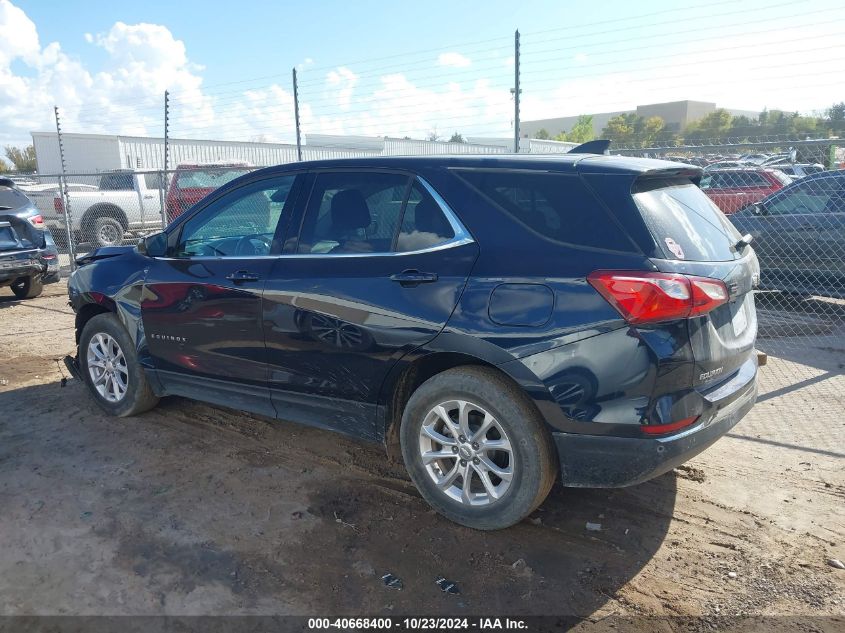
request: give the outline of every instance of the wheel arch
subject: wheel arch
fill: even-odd
[[[80,227],[84,233],[93,233],[93,224],[98,217],[110,217],[119,221],[125,232],[129,226],[128,218],[124,210],[118,206],[112,203],[97,203],[89,207],[84,213],[80,225]]]
[[[399,444],[399,432],[402,416],[406,405],[414,391],[427,380],[442,372],[459,367],[487,367],[519,389],[526,397],[527,402],[543,417],[532,388],[537,383],[526,376],[513,375],[502,365],[480,356],[462,352],[437,351],[420,355],[404,363],[398,363],[384,381],[380,394],[379,404],[381,412],[382,437],[389,456],[394,460],[401,461],[401,450]],[[513,368],[514,364],[509,364],[506,368]],[[546,394],[551,397],[546,389]]]
[[[88,303],[84,305],[77,311],[75,319],[75,339],[78,346],[81,334],[86,324],[94,317],[100,314],[109,313],[115,313],[114,306],[104,302],[98,303]]]

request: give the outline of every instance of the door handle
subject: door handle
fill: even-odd
[[[435,273],[421,272],[415,269],[410,269],[390,276],[390,280],[398,283],[404,287],[414,287],[420,284],[436,282],[439,276]]]
[[[148,194],[143,196],[145,200],[146,199],[153,199],[154,196],[152,194]]]
[[[237,283],[249,281],[256,281],[260,279],[260,275],[244,270],[238,270],[226,276],[226,279]]]

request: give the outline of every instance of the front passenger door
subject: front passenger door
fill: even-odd
[[[267,369],[261,319],[262,295],[268,275],[279,252],[295,196],[296,175],[285,175],[251,182],[224,194],[207,205],[182,224],[177,239],[171,239],[169,257],[153,259],[147,274],[141,308],[147,344],[160,380],[169,392],[274,416],[267,387]]]

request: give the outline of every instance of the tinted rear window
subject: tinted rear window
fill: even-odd
[[[14,189],[4,187],[0,187],[0,209],[16,209],[27,206],[29,201],[24,194]]]
[[[741,236],[722,212],[697,186],[687,181],[650,181],[635,186],[633,197],[656,243],[666,259],[679,259],[693,261],[728,261],[739,258],[734,246]]]
[[[532,173],[497,170],[493,171],[459,171],[458,175],[503,210],[533,231],[546,238],[567,244],[628,252],[635,250],[631,242],[617,225],[607,214],[603,207],[587,188],[578,176],[544,173]]]

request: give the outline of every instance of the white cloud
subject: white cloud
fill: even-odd
[[[469,67],[472,63],[470,59],[460,53],[454,52],[448,52],[442,53],[438,56],[438,65],[443,66],[457,68],[464,68]]]
[[[335,96],[338,107],[343,111],[349,110],[354,90],[359,78],[356,74],[349,69],[341,66],[329,72],[326,77],[327,91]]]

